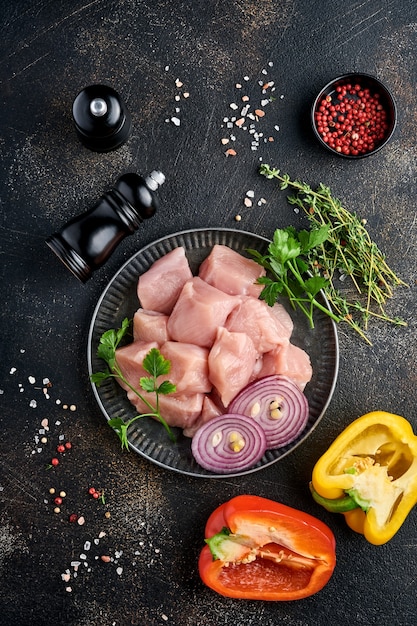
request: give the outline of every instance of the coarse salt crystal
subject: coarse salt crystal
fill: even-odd
[[[175,83],[176,87],[180,88],[181,87],[183,86],[183,82],[178,79],[176,79]]]
[[[236,110],[238,109],[238,105],[236,103],[232,103],[231,102],[230,107],[232,110]]]
[[[246,192],[246,196],[250,198],[254,198],[254,194],[255,195],[253,190],[249,190]]]
[[[18,370],[14,367],[11,368],[9,373],[12,374],[13,374]]]
[[[116,569],[116,573],[120,576],[123,572],[123,567],[119,567]]]
[[[37,403],[36,400],[32,399],[29,404],[30,408],[35,408],[37,407]]]
[[[179,118],[174,116],[175,117],[171,117],[171,121],[174,125],[178,127],[178,125],[179,127],[181,122]]]
[[[98,536],[100,539],[106,536],[106,532],[104,531],[100,531],[99,535]]]
[[[91,542],[90,541],[86,541],[84,545],[84,550],[86,551],[90,550],[91,546]]]
[[[164,621],[168,621],[168,616],[164,614],[162,614],[161,617]]]
[[[30,384],[34,384],[36,381],[36,380],[33,376],[29,376],[28,379],[28,380]]]
[[[245,206],[249,208],[252,207],[252,203],[251,199],[246,197],[244,200],[244,202]]]
[[[80,525],[84,525],[85,521],[85,518],[82,516],[80,516],[77,521],[78,524]]]

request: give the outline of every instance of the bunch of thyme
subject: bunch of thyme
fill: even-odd
[[[329,225],[328,237],[324,242],[309,251],[308,256],[309,269],[312,273],[324,276],[328,281],[324,291],[332,309],[342,320],[346,322],[370,344],[370,341],[366,334],[370,318],[374,317],[396,325],[407,326],[406,322],[398,317],[390,317],[385,310],[387,300],[392,297],[394,286],[408,286],[389,267],[382,252],[371,238],[365,226],[366,220],[359,219],[357,215],[344,208],[339,200],[332,195],[330,188],[320,183],[315,191],[308,184],[295,180],[266,164],[261,164],[260,173],[267,178],[279,180],[281,190],[290,189],[295,192],[287,198],[289,203],[300,208],[308,218],[312,229],[320,228],[325,225]],[[335,285],[336,279],[342,280],[349,276],[357,300],[349,301]]]

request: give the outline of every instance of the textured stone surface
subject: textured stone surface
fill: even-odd
[[[394,540],[376,549],[348,530],[342,519],[317,508],[309,497],[308,483],[315,460],[349,421],[376,407],[404,415],[416,426],[415,408],[416,362],[416,141],[416,66],[417,8],[409,1],[327,2],[263,0],[198,1],[136,0],[47,3],[16,0],[2,5],[2,35],[0,45],[0,154],[0,277],[1,283],[0,402],[1,446],[0,469],[0,624],[9,626],[65,624],[69,626],[181,625],[300,626],[331,623],[386,626],[414,624],[417,608],[415,589],[416,513],[412,512]],[[306,443],[276,465],[241,479],[198,480],[163,470],[131,453],[123,453],[95,403],[88,379],[86,349],[89,322],[100,294],[117,269],[142,246],[169,233],[195,227],[218,226],[242,229],[270,238],[275,227],[303,224],[276,185],[258,176],[259,158],[314,186],[322,180],[346,206],[368,220],[370,233],[386,253],[390,265],[411,287],[398,290],[389,309],[409,322],[406,330],[373,324],[370,333],[372,348],[340,327],[340,375],[328,413]],[[291,604],[270,604],[225,600],[201,586],[196,567],[207,517],[216,506],[231,497],[244,492],[268,496],[318,516],[330,525],[336,535],[338,564],[330,583],[317,596]],[[105,266],[83,287],[53,256],[43,240],[72,217],[84,210],[125,171],[147,172],[158,167],[168,178],[160,193],[160,213],[122,243]],[[320,86],[348,70],[374,73],[391,87],[398,103],[399,123],[391,143],[375,157],[354,162],[336,159],[316,145],[309,127],[309,106]],[[121,149],[104,155],[90,152],[77,141],[71,118],[72,101],[83,87],[96,82],[108,83],[121,93],[132,115],[133,135]],[[275,138],[252,151],[249,132],[235,128],[237,157],[225,158],[221,138],[230,135],[222,120],[235,114],[229,105],[247,93],[252,104],[261,100],[259,81],[275,81],[274,101],[265,107],[266,115],[256,123],[256,131]],[[56,469],[46,469],[61,434],[74,445]],[[50,487],[67,492],[60,514],[54,513]],[[49,419],[48,443],[35,441],[44,418]],[[88,494],[89,486],[104,490],[106,503],[94,502]],[[254,205],[246,208],[243,201],[249,188],[255,192]],[[86,518],[83,525],[66,521],[72,511]],[[46,397],[42,380],[47,377],[53,382]],[[68,583],[60,578],[68,569],[72,574]],[[75,561],[81,561],[77,577],[73,577]],[[76,411],[62,408],[75,403]],[[178,117],[179,127],[168,120]]]

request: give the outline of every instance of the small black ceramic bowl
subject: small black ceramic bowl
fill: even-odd
[[[394,132],[396,126],[397,116],[396,104],[390,91],[383,83],[373,76],[362,73],[352,73],[343,75],[329,82],[320,92],[313,103],[311,113],[313,130],[320,144],[332,153],[345,158],[354,159],[362,158],[374,154],[387,144]]]

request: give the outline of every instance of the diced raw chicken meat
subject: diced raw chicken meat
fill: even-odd
[[[158,260],[144,273],[139,278],[137,292],[141,307],[148,310],[158,311],[168,315],[170,314],[181,291],[185,283],[192,278],[192,273],[183,247],[177,247]]]
[[[240,301],[238,297],[228,295],[205,282],[200,277],[195,277],[184,285],[167,325],[169,336],[174,340],[198,345],[211,348],[219,326],[223,326],[229,314]]]
[[[242,333],[229,332],[226,328],[219,328],[215,342],[210,351],[208,360],[209,366],[209,378],[217,390],[221,400],[226,408],[235,396],[249,381],[255,365],[258,355],[251,339],[246,334]]]
[[[309,356],[305,351],[290,342],[279,348],[263,355],[263,365],[259,377],[263,377],[273,374],[285,375],[293,380],[302,391],[312,377],[312,368]]]
[[[265,275],[266,271],[256,262],[243,256],[225,245],[215,244],[209,255],[200,265],[199,274],[200,278],[226,293],[236,295],[248,295],[258,298],[264,286],[256,284],[257,278]]]
[[[155,342],[146,342],[138,341],[117,349],[116,352],[116,360],[125,378],[133,387],[138,388],[140,377],[149,375],[144,369],[142,364],[145,357],[152,348],[158,348],[158,344]],[[130,388],[121,381],[117,379],[121,386],[126,390]]]
[[[204,393],[194,393],[196,394],[173,395],[159,395],[159,406],[160,412],[164,419],[170,427],[190,428],[201,414],[204,397]],[[127,395],[130,401],[136,408],[139,413],[149,413],[149,407],[133,393],[130,390]],[[155,393],[142,392],[142,395],[155,407]]]
[[[226,322],[225,326],[229,331],[246,333],[251,338],[256,349],[260,353],[269,352],[287,340],[288,332],[276,315],[272,313],[272,308],[265,302],[255,298],[247,297],[242,299],[241,304],[233,310]]]
[[[134,315],[133,320],[133,337],[134,341],[146,341],[144,342],[155,341],[160,345],[166,342],[169,338],[167,330],[167,324],[169,316],[159,312],[146,310],[139,308]]]
[[[168,375],[159,377],[158,381],[169,380],[176,385],[176,394],[183,394],[206,393],[211,391],[212,385],[208,377],[208,358],[209,350],[200,346],[188,343],[169,341],[161,346],[160,351],[164,358],[171,362],[171,369]]]
[[[213,418],[223,414],[224,412],[209,395],[205,395],[203,402],[203,405],[201,414],[193,424],[193,425],[187,428],[183,431],[184,436],[189,437],[193,437],[196,432],[201,426],[209,421]]]
[[[281,325],[286,331],[286,337],[289,339],[292,335],[294,324],[292,319],[290,315],[286,310],[283,305],[279,303],[275,303],[272,307],[269,307],[271,312]]]

